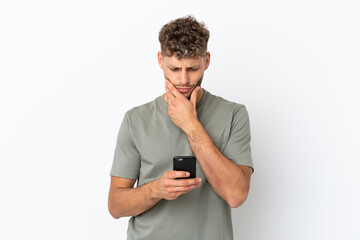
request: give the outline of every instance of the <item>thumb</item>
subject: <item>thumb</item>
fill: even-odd
[[[195,107],[196,105],[198,91],[200,90],[200,88],[198,85],[194,90],[191,95],[190,100],[193,104]]]

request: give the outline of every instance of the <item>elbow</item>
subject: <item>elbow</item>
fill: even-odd
[[[111,216],[115,219],[119,219],[121,216],[117,214],[113,213],[109,211]]]
[[[228,205],[232,208],[237,208],[241,206],[243,204],[244,200],[241,200],[236,199],[232,200],[229,200],[227,201]]]
[[[228,198],[228,200],[226,201],[231,208],[237,208],[241,206],[246,200],[248,195],[248,191],[244,192],[242,192],[238,194],[232,196]]]
[[[125,209],[117,208],[113,206],[109,203],[108,206],[108,210],[110,214],[114,219],[118,219],[124,217],[136,216],[140,213],[133,214],[129,214],[129,212],[125,212],[127,211]]]
[[[114,219],[118,219],[122,217],[120,213],[118,213],[120,212],[115,210],[117,209],[114,209],[111,205],[109,201],[108,206],[108,210],[110,214]]]
[[[122,216],[120,214],[116,213],[109,208],[110,209],[108,209],[111,216],[115,219],[118,219]]]

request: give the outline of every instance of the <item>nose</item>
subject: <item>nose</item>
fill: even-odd
[[[182,85],[185,85],[189,83],[189,79],[188,74],[186,70],[182,70],[184,71],[181,71],[180,82]]]

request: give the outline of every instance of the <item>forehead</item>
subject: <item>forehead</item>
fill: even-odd
[[[175,56],[170,56],[172,57],[165,56],[164,59],[164,63],[167,65],[171,65],[175,66],[180,67],[180,66],[189,67],[202,64],[204,59],[204,58],[200,56],[196,57],[188,58],[182,58],[180,59]]]

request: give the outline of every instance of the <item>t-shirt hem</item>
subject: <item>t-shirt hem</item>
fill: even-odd
[[[233,162],[240,166],[247,166],[251,168],[252,170],[252,172],[254,172],[254,168],[253,164],[249,163],[248,161],[236,160],[232,160]]]
[[[138,175],[129,173],[125,173],[112,171],[110,172],[110,176],[119,177],[123,178],[132,179],[136,180],[138,177]]]

